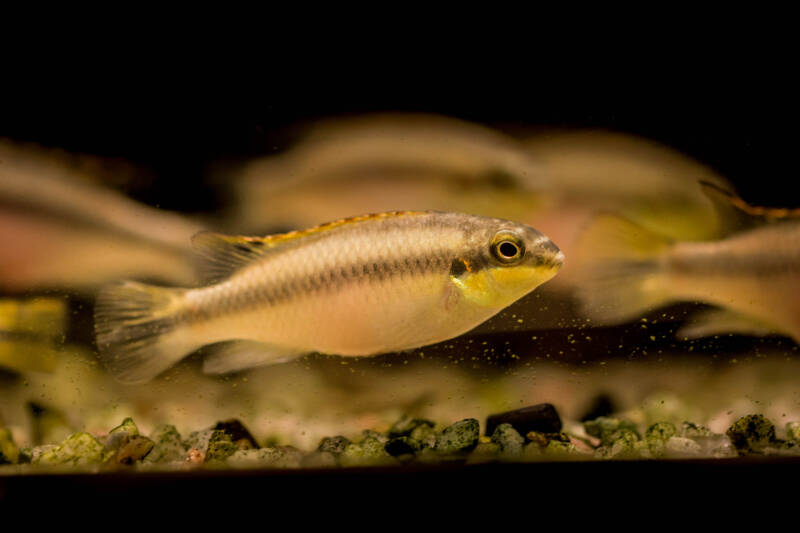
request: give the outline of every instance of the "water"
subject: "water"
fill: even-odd
[[[0,376],[1,420],[21,446],[56,442],[77,429],[101,435],[130,415],[145,435],[162,422],[173,424],[184,434],[232,417],[242,420],[259,440],[313,449],[324,435],[356,435],[364,429],[385,429],[405,412],[445,424],[542,402],[554,403],[564,420],[579,421],[600,394],[610,398],[613,412],[643,425],[658,421],[696,421],[721,434],[740,416],[762,412],[777,425],[780,438],[786,421],[800,420],[800,390],[797,386],[798,346],[788,335],[749,336],[722,334],[692,341],[674,336],[679,325],[708,304],[694,301],[648,310],[622,323],[600,325],[582,315],[569,271],[465,337],[409,352],[355,360],[315,354],[290,363],[224,377],[204,376],[200,370],[202,354],[193,355],[148,385],[125,387],[107,376],[93,353],[92,297],[103,283],[132,276],[168,285],[191,284],[189,236],[195,227],[240,233],[293,229],[303,220],[316,222],[383,209],[387,201],[407,201],[399,209],[436,207],[526,217],[561,245],[570,265],[571,243],[597,209],[612,209],[692,239],[717,239],[712,208],[692,186],[698,175],[674,170],[690,168],[722,179],[753,204],[797,206],[783,191],[775,174],[761,172],[760,162],[774,156],[763,143],[774,140],[774,133],[751,130],[748,119],[733,126],[718,115],[699,117],[686,128],[679,115],[604,112],[587,117],[575,112],[557,119],[530,111],[514,114],[510,108],[457,112],[475,123],[457,123],[442,137],[438,125],[414,127],[429,137],[403,161],[415,133],[400,138],[388,151],[369,144],[363,168],[343,157],[342,146],[376,138],[375,134],[348,140],[308,168],[301,167],[317,147],[290,159],[309,120],[365,109],[331,109],[315,114],[290,108],[256,114],[249,120],[167,120],[156,127],[145,119],[114,123],[98,115],[79,127],[43,122],[2,132],[14,141],[67,150],[66,156],[35,148],[27,157],[47,169],[67,169],[88,191],[101,187],[117,192],[108,205],[144,205],[182,215],[178,243],[157,241],[168,233],[155,230],[152,240],[84,212],[29,196],[0,198],[6,230],[4,264],[0,266],[3,297],[19,301],[44,296],[65,300],[69,321],[59,332],[46,334],[43,342],[58,351],[58,365],[48,371],[8,363]],[[639,158],[633,167],[609,165],[616,174],[593,177],[597,158],[581,166],[558,166],[560,174],[538,181],[538,160],[525,172],[523,163],[508,164],[507,151],[525,153],[524,137],[560,135],[565,124],[574,127],[605,127],[663,142],[684,152],[642,156],[635,144],[610,150],[601,132],[594,139],[615,161]],[[289,180],[290,188],[260,195],[238,186],[251,161],[263,156],[282,162],[272,179]],[[464,147],[465,164],[435,157],[446,150],[458,152],[455,131],[488,148],[485,155]],[[31,414],[42,407],[58,414],[56,421],[40,429]],[[37,332],[8,330],[2,339],[17,342],[43,339]],[[668,180],[638,178],[643,167],[672,169]],[[14,159],[5,158],[0,179],[13,180]],[[499,139],[481,137],[488,123],[500,123]],[[337,127],[360,115],[353,113],[334,119]],[[30,253],[29,266],[11,262]],[[41,275],[24,277],[46,263]],[[102,156],[74,158],[77,151]]]

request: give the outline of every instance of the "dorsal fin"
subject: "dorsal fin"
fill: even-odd
[[[736,230],[778,220],[800,218],[800,208],[782,208],[755,206],[749,204],[733,192],[725,189],[716,184],[706,181],[699,181],[704,193],[713,203],[722,221],[723,226],[729,229]]]
[[[232,236],[211,232],[202,232],[195,235],[191,241],[203,259],[201,270],[203,280],[207,283],[216,283],[228,277],[234,272],[263,256],[269,249],[263,238],[255,237]]]
[[[401,211],[380,213],[357,216],[338,220],[307,229],[294,231],[262,237],[234,236],[210,232],[200,232],[193,237],[192,243],[204,259],[201,269],[205,283],[216,283],[228,277],[241,268],[273,251],[279,250],[302,239],[323,233],[339,227],[371,220],[410,215],[423,214],[425,212]]]

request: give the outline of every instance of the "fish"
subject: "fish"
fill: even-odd
[[[656,141],[626,133],[592,129],[582,130],[546,130],[522,139],[525,149],[548,177],[553,194],[562,199],[554,205],[557,212],[569,209],[588,217],[581,221],[578,215],[573,219],[583,225],[593,216],[601,212],[613,212],[631,220],[644,227],[673,239],[697,241],[715,239],[724,235],[729,229],[720,219],[717,205],[697,184],[702,182],[721,189],[728,189],[732,186],[724,177],[702,162]],[[564,224],[556,219],[550,224],[536,220],[520,219],[536,226],[558,241],[569,256],[567,242],[573,242],[578,233],[562,236],[550,228]],[[581,229],[574,222],[571,228]],[[563,281],[563,272],[558,279]]]
[[[202,224],[181,215],[144,205],[97,181],[102,174],[102,161],[88,156],[78,156],[38,146],[0,139],[0,291],[14,293],[55,289],[91,294],[101,286],[121,278],[133,278],[170,283],[194,283],[196,279],[190,237],[205,228]]]
[[[515,220],[548,200],[542,193],[549,190],[546,175],[517,139],[493,128],[449,117],[418,113],[379,113],[352,117],[322,119],[304,127],[299,141],[282,153],[250,159],[229,170],[223,182],[234,184],[235,209],[231,209],[232,226],[243,231],[263,231],[274,227],[295,229],[308,227],[322,220],[334,220],[361,212],[382,212],[394,210],[423,210],[456,211]]]
[[[124,383],[141,383],[151,380],[191,352],[207,345],[203,368],[206,373],[221,374],[287,361],[312,352],[355,357],[405,351],[453,338],[467,332],[556,275],[565,258],[553,241],[532,227],[506,220],[463,214],[425,211],[380,213],[349,218],[298,231],[264,237],[241,237],[203,231],[192,240],[205,261],[206,286],[191,289],[160,287],[128,281],[112,285],[98,293],[94,311],[96,343],[101,361],[112,375]]]
[[[752,207],[734,194],[710,183],[701,183],[702,190],[719,206],[720,216],[731,229],[728,235],[715,240],[696,242],[674,240],[615,214],[599,215],[578,240],[573,262],[579,281],[582,312],[598,325],[620,323],[667,304],[682,302],[708,303],[716,308],[700,312],[675,333],[678,337],[693,338],[723,333],[762,334],[769,333],[787,335],[800,342],[800,209]]]

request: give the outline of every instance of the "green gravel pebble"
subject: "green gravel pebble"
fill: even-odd
[[[133,436],[134,435],[139,435],[138,428],[132,418],[128,417],[123,420],[121,424],[109,431],[109,436],[116,434],[122,433]]]
[[[410,432],[409,437],[419,443],[420,448],[422,449],[435,447],[437,439],[437,434],[432,425],[420,424]]]
[[[10,430],[2,428],[0,428],[0,465],[5,464],[14,464],[18,462],[20,453],[12,438]]]
[[[33,455],[33,448],[29,447],[24,447],[19,450],[18,463],[23,464],[27,464],[31,463]]]
[[[269,468],[301,468],[305,454],[298,449],[291,446],[280,446],[276,447],[244,450],[238,450],[227,459],[226,464],[235,468],[252,468],[256,467]]]
[[[645,433],[645,439],[649,441],[654,440],[665,441],[677,434],[677,430],[673,424],[668,422],[659,422],[649,426]]]
[[[607,459],[612,458],[630,458],[639,456],[642,449],[646,449],[646,444],[639,444],[640,440],[638,434],[634,431],[625,427],[621,427],[606,437],[608,444],[602,446],[595,452],[599,457]]]
[[[504,423],[497,426],[491,437],[491,441],[499,446],[501,455],[507,458],[512,458],[521,455],[524,442],[524,438],[508,423]]]
[[[224,431],[220,430],[209,429],[191,433],[183,446],[187,449],[196,449],[203,453],[205,457],[205,462],[216,461],[223,461],[236,452],[238,448],[232,440],[230,435]]]
[[[70,436],[58,446],[48,446],[35,448],[32,455],[32,463],[43,465],[63,465],[68,464],[79,465],[102,464],[107,456],[101,443],[88,433],[80,432]]]
[[[385,447],[385,443],[389,441],[384,438],[380,438],[372,436],[367,436],[360,442],[358,444],[366,455],[377,456],[375,457],[386,456]]]
[[[362,431],[362,443],[369,439],[374,439],[378,441],[383,445],[388,441],[388,437],[384,434],[376,431],[367,429]]]
[[[558,440],[550,440],[544,450],[545,455],[552,456],[565,456],[577,453],[577,448],[570,442],[565,442]]]
[[[447,454],[471,451],[478,443],[480,432],[480,426],[478,420],[470,418],[455,423],[445,428],[437,438],[435,446],[435,450],[440,453]]]
[[[104,448],[108,451],[115,451],[127,444],[131,437],[138,436],[139,434],[138,428],[132,419],[133,418],[128,417],[118,426],[111,430],[105,440]]]
[[[593,420],[584,422],[584,429],[588,435],[600,438],[602,445],[607,446],[612,445],[612,437],[617,430],[630,430],[638,435],[636,426],[632,422],[621,419],[609,417],[599,417]]]
[[[496,461],[498,459],[500,452],[500,446],[495,443],[480,442],[472,451],[467,458],[467,464],[477,464]]]
[[[746,454],[752,452],[758,453],[764,448],[776,442],[774,425],[763,415],[757,414],[743,417],[739,419],[725,432],[730,439],[740,454]]]
[[[351,443],[350,440],[343,436],[336,436],[334,437],[329,437],[323,438],[318,447],[317,451],[322,452],[327,452],[336,455],[343,453],[346,447]]]
[[[149,437],[154,443],[153,449],[145,456],[144,461],[148,463],[161,463],[179,461],[183,461],[186,456],[186,451],[181,441],[180,435],[175,427],[171,425],[158,425]]]
[[[666,452],[666,443],[669,439],[677,434],[677,430],[673,424],[668,422],[659,422],[650,426],[645,433],[645,440],[648,449],[652,457],[662,457]]]
[[[369,436],[364,439],[359,443],[350,443],[339,457],[341,466],[355,466],[395,464],[396,462],[384,449],[385,444],[375,437]]]
[[[682,425],[680,433],[680,437],[695,439],[703,437],[713,437],[715,434],[711,430],[704,426],[685,421]]]
[[[800,422],[790,422],[786,424],[786,439],[795,442],[800,443]]]

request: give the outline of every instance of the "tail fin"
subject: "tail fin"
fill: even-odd
[[[188,353],[199,347],[185,331],[181,331],[177,322],[177,315],[181,308],[186,289],[163,288],[130,281],[126,281],[106,288],[98,295],[94,310],[96,341],[100,357],[108,371],[118,380],[127,383],[141,383],[150,380],[180,360]]]
[[[670,240],[654,233],[626,219],[613,215],[599,215],[575,242],[572,265],[575,270],[578,294],[581,300],[584,313],[599,324],[611,324],[626,321],[647,310],[667,303],[670,299],[667,283],[661,264],[662,256],[672,247]]]

